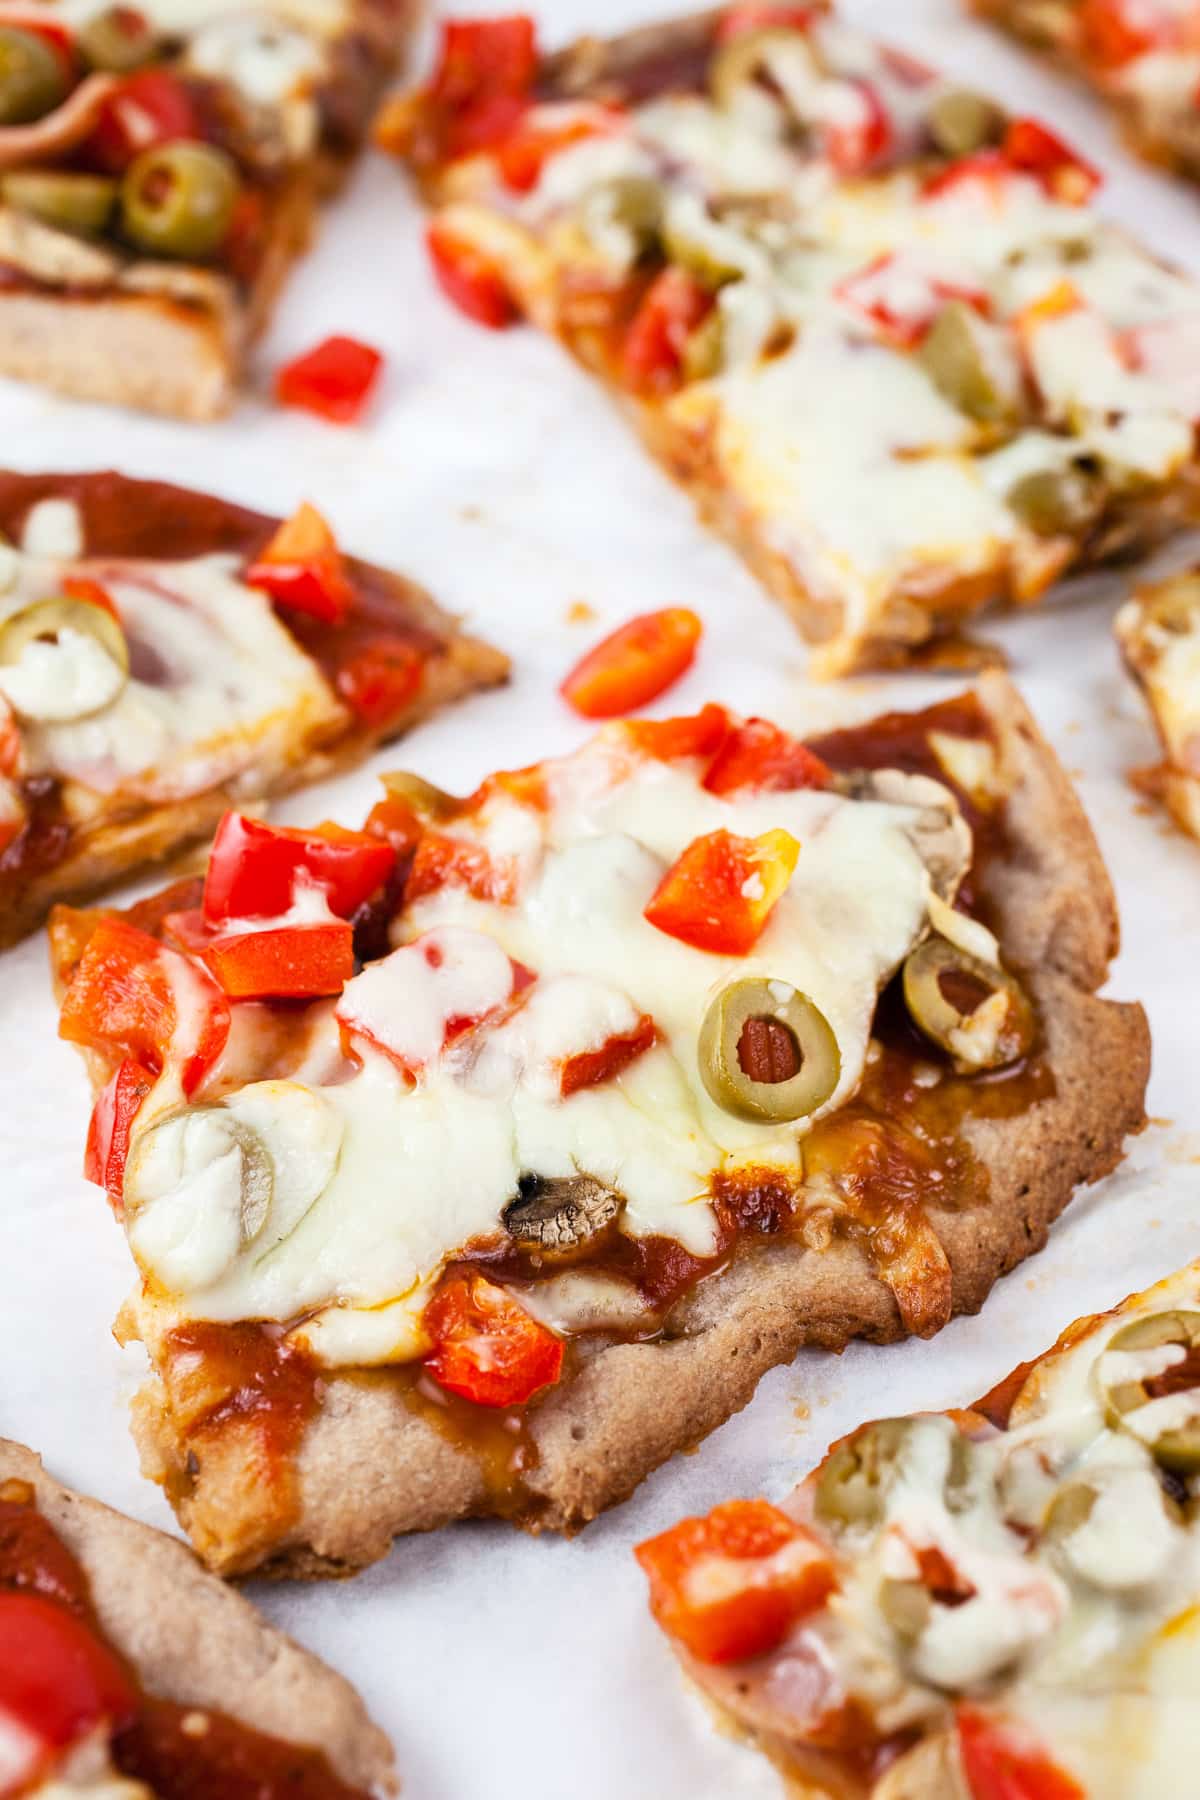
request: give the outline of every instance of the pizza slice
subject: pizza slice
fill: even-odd
[[[181,1543],[60,1485],[44,1472],[39,1458],[15,1443],[0,1440],[0,1795],[35,1800],[366,1800],[396,1790],[392,1750],[347,1682],[264,1620],[249,1603],[202,1569]]]
[[[1052,56],[1067,70],[1081,77],[1115,108],[1131,145],[1143,157],[1200,180],[1200,6],[1193,0],[969,0],[972,11]]]
[[[1114,901],[1073,790],[1011,686],[994,675],[975,694],[808,740],[711,704],[693,718],[612,723],[570,756],[491,777],[463,801],[411,773],[393,773],[364,830],[280,831],[231,813],[219,828],[206,874],[122,913],[58,910],[51,928],[63,1036],[86,1051],[96,1093],[85,1168],[121,1216],[139,1276],[118,1331],[145,1344],[153,1372],[134,1409],[145,1470],[162,1483],[204,1560],[221,1571],[345,1572],[384,1554],[395,1533],[496,1513],[532,1528],[575,1529],[747,1402],[762,1374],[803,1346],[934,1333],[1041,1242],[1075,1186],[1110,1171],[1142,1117],[1148,1046],[1142,1011],[1096,998],[1117,938]]]
[[[458,629],[424,592],[400,577],[342,555],[325,521],[308,505],[284,525],[222,499],[110,473],[32,476],[0,472],[0,947],[37,927],[57,899],[86,897],[209,834],[226,808],[287,790],[359,759],[445,702],[505,678],[506,658]]]
[[[416,10],[411,0],[264,0],[236,9],[150,0],[136,8],[93,0],[23,0],[0,10],[0,371],[71,395],[192,418],[214,417],[230,406],[248,346],[264,325],[289,267],[311,236],[317,205],[333,189],[361,142],[374,103],[401,60]]]
[[[440,285],[471,318],[499,327],[520,311],[557,336],[615,393],[654,452],[820,646],[820,673],[965,655],[956,633],[988,600],[1033,601],[1066,569],[1136,552],[1197,507],[1199,395],[1188,371],[1200,326],[1200,288],[1141,249],[1090,205],[1100,176],[1038,120],[1012,117],[812,6],[734,4],[722,11],[542,57],[527,18],[448,24],[432,81],[384,111],[378,137],[408,159],[435,214],[427,240]]]
[[[1180,574],[1138,590],[1118,611],[1114,631],[1127,666],[1144,694],[1161,742],[1163,757],[1159,765],[1137,772],[1137,784],[1164,802],[1183,829],[1200,839],[1200,571]]]
[[[737,1499],[639,1546],[655,1615],[688,1673],[733,1729],[764,1750],[811,1800],[1181,1800],[1192,1791],[1200,1734],[1194,1700],[1200,1637],[1200,1565],[1195,1493],[1200,1466],[1200,1264],[1193,1264],[1104,1314],[1075,1322],[1046,1355],[1022,1367],[971,1410],[873,1421],[841,1440],[783,1504]]]

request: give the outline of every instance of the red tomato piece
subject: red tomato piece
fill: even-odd
[[[861,174],[878,165],[893,147],[894,132],[890,116],[875,88],[865,80],[846,78],[843,84],[854,89],[858,98],[857,117],[825,122],[822,139],[824,151],[835,169],[842,175]]]
[[[133,1058],[125,1058],[96,1099],[88,1128],[83,1172],[85,1179],[107,1190],[116,1212],[120,1215],[124,1175],[133,1123],[144,1100],[157,1078],[150,1070]]]
[[[611,133],[621,115],[613,109],[595,108],[592,112],[555,124],[518,123],[516,129],[499,144],[496,153],[498,169],[503,183],[514,192],[528,192],[536,186],[545,165],[555,155],[577,143]]]
[[[1085,1791],[1072,1777],[1053,1763],[1020,1727],[970,1707],[959,1706],[956,1719],[961,1761],[972,1800],[1085,1800]]]
[[[394,634],[379,632],[347,655],[339,664],[335,679],[336,690],[362,721],[374,728],[384,728],[398,720],[417,694],[423,678],[425,659],[410,641]]]
[[[170,1058],[180,1061],[183,1091],[189,1095],[223,1050],[230,1028],[230,1012],[224,996],[207,973],[139,928],[117,918],[102,918],[77,965],[61,1009],[59,1035],[65,1040],[112,1055],[131,1058],[158,1072]],[[174,1043],[179,1016],[176,991],[186,994],[187,1042]]]
[[[61,590],[66,596],[92,604],[107,612],[119,625],[121,621],[118,609],[108,590],[100,583],[82,576],[67,575],[60,581]]]
[[[278,371],[275,384],[276,399],[283,405],[307,410],[335,423],[351,423],[361,416],[377,383],[384,359],[378,351],[356,339],[340,334],[325,339],[312,350],[294,359]]]
[[[423,1366],[442,1387],[476,1404],[494,1407],[518,1406],[560,1378],[564,1353],[562,1340],[535,1319],[504,1289],[478,1274],[457,1275],[443,1282],[424,1313],[425,1326],[435,1346]]]
[[[661,760],[668,761],[693,757],[711,757],[718,751],[730,729],[729,717],[724,708],[715,703],[707,703],[700,713],[662,720],[628,720],[624,722],[624,731],[638,749]]]
[[[771,912],[788,885],[799,854],[799,843],[784,830],[772,830],[753,840],[720,829],[693,840],[663,877],[643,914],[658,929],[698,949],[726,955],[745,955],[754,947],[766,925]]]
[[[819,1608],[836,1585],[836,1573],[825,1551],[806,1530],[765,1500],[739,1500],[716,1507],[706,1518],[687,1518],[669,1530],[637,1546],[635,1553],[650,1582],[650,1608],[661,1627],[701,1661],[715,1665],[765,1654],[779,1645],[799,1619]]]
[[[332,624],[342,623],[354,605],[355,590],[345,571],[342,557],[331,528],[317,509],[305,501],[291,518],[283,522],[258,557],[243,570],[242,579],[249,585],[264,590],[277,604]]]
[[[395,850],[376,836],[327,823],[311,830],[273,826],[231,811],[223,816],[212,846],[204,888],[203,913],[208,923],[219,924],[232,919],[277,919],[293,905],[298,878],[324,891],[331,911],[346,920],[385,882],[395,864]]]
[[[560,1095],[565,1098],[582,1089],[597,1085],[613,1078],[654,1044],[657,1035],[654,1020],[648,1015],[643,1015],[631,1032],[613,1035],[596,1049],[578,1053],[563,1060],[560,1070]]]
[[[137,1715],[137,1691],[117,1658],[79,1617],[57,1601],[32,1591],[0,1591],[0,1723],[7,1755],[3,1770],[5,1794],[24,1792],[29,1784],[50,1773],[61,1755],[99,1727],[123,1727]]]
[[[831,773],[826,764],[802,743],[765,719],[752,717],[732,729],[710,765],[701,785],[715,795],[725,796],[744,790],[759,792],[822,788],[829,784]]]
[[[140,153],[179,139],[200,139],[203,135],[199,115],[190,91],[177,75],[162,66],[153,66],[138,71],[124,78],[105,104],[85,148],[85,156],[111,174],[122,174]]]
[[[766,29],[791,29],[802,32],[808,30],[816,16],[817,7],[773,4],[766,0],[743,0],[743,3],[730,5],[724,11],[717,25],[715,40],[720,45],[751,31]]]
[[[1002,154],[1012,166],[1037,176],[1054,198],[1069,204],[1082,205],[1089,200],[1102,181],[1099,171],[1085,161],[1060,137],[1034,118],[1011,119],[1002,146]]]
[[[311,924],[269,928],[262,931],[216,933],[210,937],[202,952],[206,964],[230,999],[289,998],[304,999],[338,994],[354,973],[353,928],[347,920],[333,920]]]
[[[1082,0],[1074,16],[1076,33],[1082,53],[1088,60],[1104,69],[1116,69],[1164,43],[1169,43],[1171,37],[1170,20],[1164,16],[1156,20],[1152,9],[1138,5],[1136,0]]]
[[[622,352],[623,373],[628,386],[637,393],[666,393],[678,382],[689,337],[713,308],[714,296],[692,274],[677,265],[669,265],[655,277],[642,299],[627,330]]]
[[[669,608],[635,617],[600,642],[580,660],[560,685],[560,693],[577,712],[588,718],[610,718],[632,711],[654,700],[684,674],[694,660],[703,627],[698,615],[686,608]]]
[[[436,220],[427,227],[426,242],[434,275],[443,292],[460,311],[477,323],[491,329],[503,329],[517,317],[516,308],[503,274],[483,251],[444,223]]]

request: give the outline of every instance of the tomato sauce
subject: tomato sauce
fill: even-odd
[[[109,1748],[112,1765],[121,1774],[148,1784],[158,1800],[368,1800],[365,1794],[341,1781],[320,1749],[298,1746],[259,1732],[230,1716],[146,1694],[133,1671],[128,1670],[136,1692],[136,1716],[118,1731]],[[107,1641],[93,1606],[88,1579],[81,1564],[37,1506],[35,1490],[27,1482],[11,1480],[0,1485],[0,1592],[33,1592],[79,1615],[100,1643]]]

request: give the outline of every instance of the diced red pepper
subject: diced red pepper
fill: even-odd
[[[802,743],[765,719],[752,717],[732,729],[707,770],[702,786],[713,794],[725,796],[745,790],[764,792],[827,787],[832,774],[825,763]]]
[[[366,966],[344,992],[334,1012],[345,1049],[353,1054],[364,1042],[391,1060],[407,1077],[415,1077],[445,1049],[488,1020],[496,1020],[503,1009],[535,980],[532,972],[503,953],[495,941],[467,931],[465,947],[454,942],[457,932],[448,935],[435,931],[424,934]],[[472,964],[469,1010],[449,1010],[455,1005],[462,1007],[455,963],[461,968],[464,959]]]
[[[906,264],[894,254],[883,254],[839,283],[834,290],[835,297],[851,307],[872,324],[883,340],[905,350],[921,342],[947,300],[960,299],[986,316],[991,304],[986,290],[924,272],[918,264]],[[897,305],[891,278],[898,273],[904,304]]]
[[[356,339],[340,334],[325,339],[312,350],[292,360],[277,372],[275,384],[276,398],[282,405],[304,409],[335,423],[351,423],[361,416],[377,383],[384,360],[379,351]]]
[[[124,1174],[133,1123],[146,1096],[155,1084],[156,1076],[136,1059],[125,1058],[96,1099],[88,1128],[83,1173],[86,1180],[106,1189],[116,1212],[120,1216]]]
[[[342,623],[352,608],[356,596],[331,527],[315,507],[305,501],[293,516],[282,523],[267,545],[243,572],[243,579],[248,585],[262,589],[279,605],[333,624]]]
[[[533,84],[539,61],[535,23],[529,15],[511,15],[493,18],[448,20],[443,23],[439,58],[429,89],[430,95],[451,106],[460,106],[489,94],[524,94]]]
[[[1017,169],[999,148],[989,147],[962,157],[935,171],[924,183],[921,193],[926,200],[934,200],[961,190],[975,190],[976,195],[993,206],[998,206],[1008,190]]]
[[[22,773],[23,753],[20,729],[15,713],[5,698],[0,694],[0,777],[12,780]],[[14,789],[9,797],[10,804],[5,817],[5,823],[24,821],[24,807]]]
[[[1002,154],[1014,168],[1036,175],[1055,198],[1068,204],[1081,205],[1086,203],[1101,184],[1102,178],[1098,170],[1083,160],[1063,139],[1033,118],[1024,117],[1010,120],[1002,145]]]
[[[765,1500],[739,1500],[716,1507],[706,1518],[687,1518],[669,1530],[637,1546],[635,1553],[650,1582],[650,1608],[661,1627],[701,1661],[712,1664],[732,1663],[768,1653],[781,1643],[798,1620],[820,1608],[837,1583],[834,1568],[822,1546],[802,1527]]]
[[[492,1407],[517,1407],[560,1378],[564,1352],[562,1340],[528,1313],[507,1291],[479,1274],[456,1275],[444,1281],[425,1310],[424,1323],[435,1347],[425,1360],[424,1368],[443,1388],[477,1404]]]
[[[107,612],[117,623],[121,623],[119,611],[110,593],[102,584],[89,578],[75,575],[65,575],[59,584],[64,595],[96,606]]]
[[[61,1756],[94,1732],[121,1729],[135,1717],[138,1703],[134,1685],[116,1657],[95,1635],[85,1621],[56,1600],[29,1590],[0,1591],[0,1731],[6,1755],[0,1774],[5,1795],[23,1793],[52,1773]]]
[[[614,1078],[654,1044],[657,1035],[654,1020],[648,1015],[643,1015],[631,1032],[613,1035],[596,1049],[578,1053],[563,1060],[560,1070],[560,1095],[565,1098],[582,1089],[597,1085]]]
[[[971,1707],[959,1706],[956,1721],[961,1762],[971,1800],[1085,1800],[1085,1791],[1077,1781],[1053,1762],[1022,1727]]]
[[[799,843],[785,830],[773,830],[751,840],[720,829],[693,840],[663,877],[643,914],[658,929],[696,948],[719,954],[745,955],[754,947],[791,878],[799,853]]]
[[[825,121],[822,134],[822,148],[833,166],[841,175],[857,175],[876,167],[890,151],[894,141],[894,132],[890,116],[875,88],[865,80],[847,78],[844,84],[854,90],[858,98],[857,117]]]
[[[517,317],[516,307],[504,276],[487,254],[444,222],[435,219],[426,229],[426,242],[434,275],[444,293],[458,309],[475,322],[491,329],[503,329]]]
[[[280,918],[293,905],[298,879],[324,891],[331,912],[346,920],[385,882],[395,864],[395,849],[374,835],[327,823],[310,830],[274,826],[232,811],[223,816],[211,849],[204,890],[203,909],[205,919],[216,926],[230,920]]]
[[[595,108],[559,122],[534,123],[528,120],[520,121],[496,148],[496,156],[499,173],[504,184],[514,192],[528,192],[536,186],[547,162],[562,151],[580,142],[611,133],[622,116],[615,109]]]
[[[634,710],[653,701],[684,674],[694,660],[703,624],[695,612],[685,608],[669,608],[635,617],[600,642],[580,660],[561,684],[560,692],[573,708],[587,718],[611,718]]]
[[[294,998],[305,999],[339,994],[354,972],[353,927],[341,919],[309,924],[268,928],[262,931],[222,932],[209,936],[201,955],[226,994],[232,999]]]
[[[198,111],[188,87],[168,68],[153,65],[123,78],[105,104],[84,149],[85,158],[112,174],[122,174],[137,156],[149,149],[181,139],[200,139],[203,135]]]
[[[742,0],[742,3],[730,5],[724,11],[717,25],[715,39],[718,44],[723,44],[749,32],[767,29],[807,31],[816,17],[818,8],[812,6],[777,4],[771,4],[769,0]]]
[[[405,890],[406,905],[445,886],[465,888],[475,899],[504,903],[515,898],[515,870],[505,861],[494,859],[482,845],[433,831],[426,831],[418,843]]]
[[[661,271],[649,286],[628,327],[622,351],[622,366],[626,384],[635,392],[643,394],[663,394],[670,391],[679,381],[689,338],[713,308],[714,295],[685,269],[673,263]]]
[[[68,1041],[115,1056],[132,1058],[150,1070],[159,1071],[169,1059],[179,1060],[184,1094],[190,1094],[223,1050],[230,1028],[230,1011],[224,995],[205,971],[136,927],[118,918],[100,919],[76,967],[61,1008],[59,1035]],[[176,992],[184,995],[185,1042],[175,1043],[179,1014]]]
[[[346,654],[339,662],[335,677],[335,689],[361,720],[375,730],[387,729],[397,723],[421,688],[426,660],[412,642],[398,635],[380,631]]]
[[[1166,15],[1156,18],[1153,8],[1138,4],[1138,0],[1083,0],[1073,15],[1078,42],[1085,58],[1103,69],[1116,69],[1171,40],[1171,20]]]
[[[681,716],[664,720],[624,720],[623,730],[637,748],[660,760],[668,761],[696,757],[711,757],[718,751],[730,729],[729,714],[717,703],[707,703],[698,714]]]

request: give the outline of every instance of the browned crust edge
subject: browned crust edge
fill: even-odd
[[[206,1571],[184,1544],[55,1482],[32,1451],[0,1438],[0,1480],[18,1479],[34,1486],[39,1509],[84,1566],[105,1637],[131,1662],[153,1694],[183,1704],[221,1711],[258,1730],[294,1743],[322,1749],[343,1781],[371,1791],[393,1793],[397,1787],[390,1741],[371,1721],[360,1698],[346,1680],[269,1623],[243,1598]]]
[[[996,1280],[1039,1247],[1077,1185],[1101,1178],[1121,1160],[1125,1136],[1144,1125],[1143,1099],[1149,1066],[1148,1030],[1142,1008],[1095,998],[1117,944],[1116,903],[1093,835],[1069,781],[1011,683],[990,673],[978,685],[1014,786],[1008,809],[1012,854],[989,870],[984,892],[1009,960],[1022,969],[1040,1008],[1057,1091],[1017,1119],[972,1122],[969,1141],[990,1174],[990,1204],[963,1214],[928,1208],[953,1270],[953,1311],[976,1312]],[[842,1239],[824,1253],[776,1238],[707,1280],[676,1313],[667,1340],[605,1347],[533,1410],[529,1423],[540,1461],[526,1479],[534,1503],[527,1526],[571,1532],[628,1494],[671,1454],[697,1443],[749,1401],[762,1374],[809,1344],[838,1351],[857,1335],[883,1344],[904,1335],[895,1300],[856,1245]],[[267,1573],[302,1577],[347,1573],[384,1555],[395,1535],[497,1510],[479,1461],[409,1409],[387,1373],[345,1372],[325,1378],[320,1412],[304,1438],[298,1461],[299,1507],[295,1523],[282,1540],[263,1539],[237,1434],[227,1434],[189,1477],[155,1378],[142,1390],[135,1427],[148,1473],[169,1478],[181,1520],[209,1565],[230,1573],[265,1563]]]

